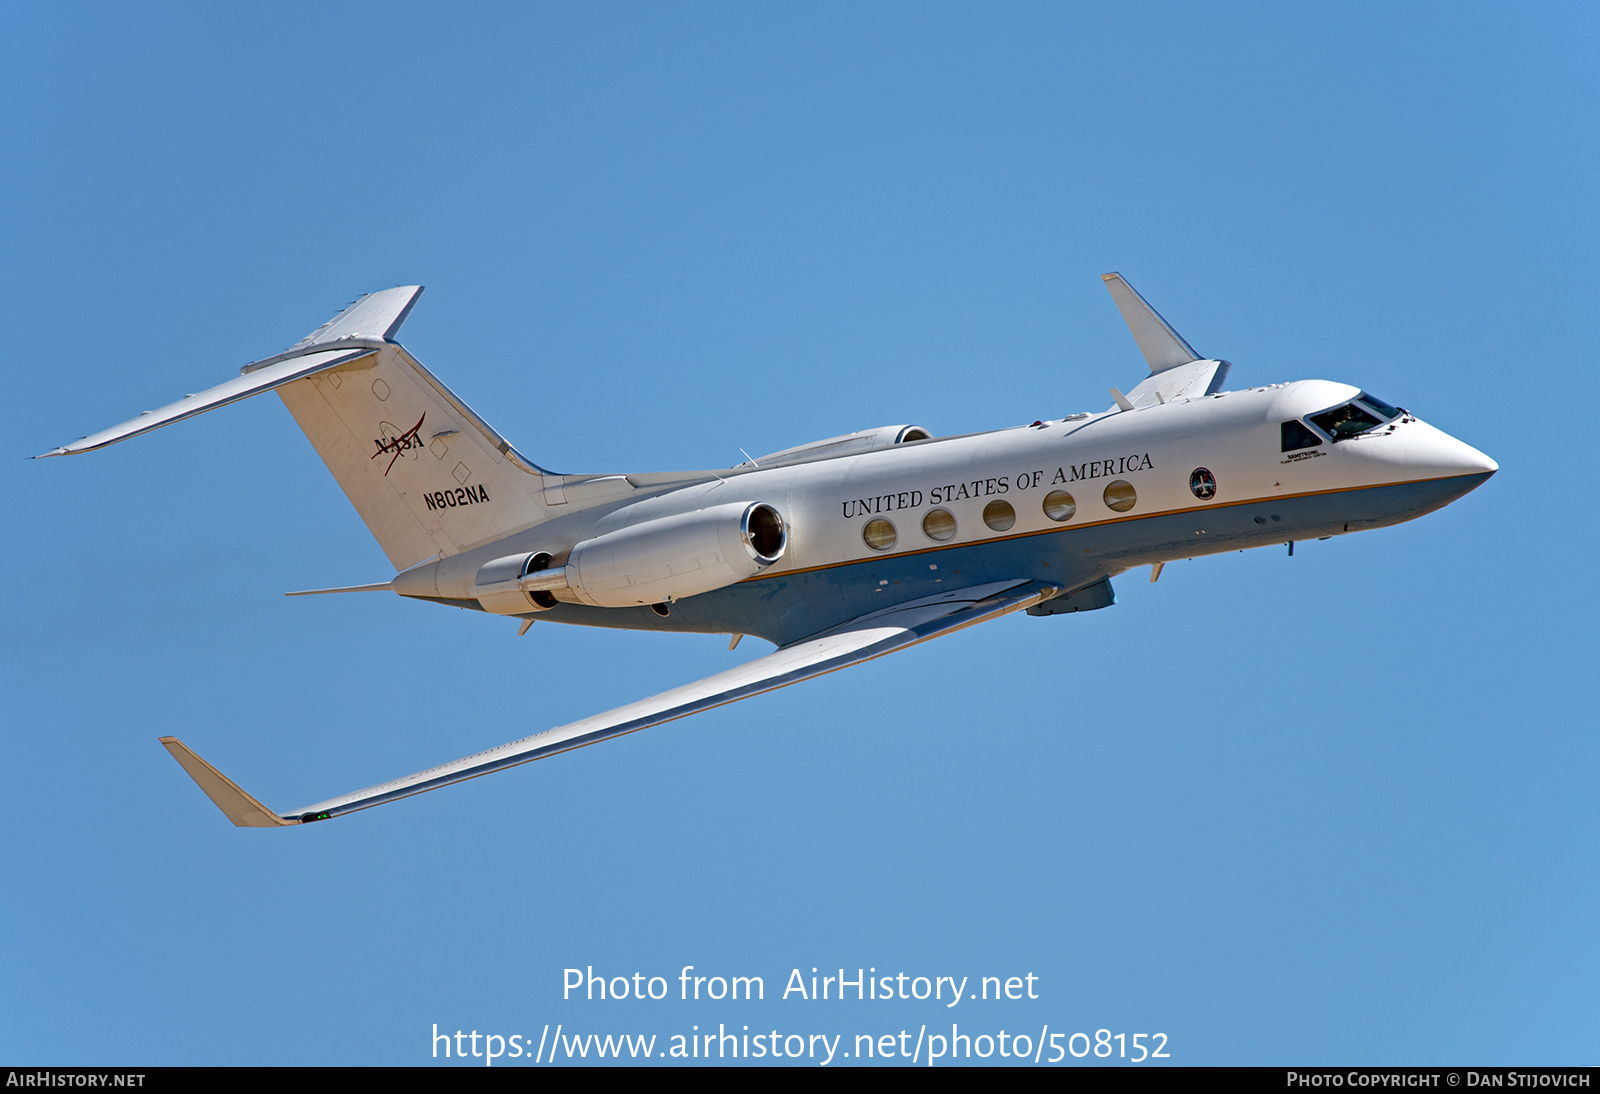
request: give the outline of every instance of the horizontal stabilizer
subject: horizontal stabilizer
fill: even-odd
[[[284,385],[317,373],[348,363],[371,353],[371,349],[357,347],[308,353],[276,362],[153,411],[146,411],[135,418],[42,454],[49,457],[95,450]]]
[[[386,581],[385,582],[345,587],[338,587],[287,592],[283,595],[292,597],[296,596],[321,595],[356,592],[379,591],[393,591],[392,582]]]
[[[360,298],[287,351],[292,353],[312,347],[353,339],[370,339],[383,342],[391,342],[423,291],[423,286],[404,286],[369,294]]]
[[[1119,274],[1115,272],[1101,275],[1153,374],[1198,360],[1200,356]]]
[[[275,814],[174,737],[161,737],[160,741],[195,782],[235,825],[241,827],[272,827],[299,824],[301,820],[290,820]]]
[[[48,456],[75,454],[98,449],[354,361],[388,345],[424,289],[419,286],[408,286],[366,295],[285,352],[244,366],[242,376],[152,411],[145,411],[135,418],[41,455]]]

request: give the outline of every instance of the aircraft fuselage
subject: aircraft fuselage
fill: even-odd
[[[466,607],[479,606],[466,594],[479,565],[518,551],[545,551],[558,559],[582,539],[653,519],[732,502],[767,503],[784,515],[790,540],[780,561],[749,580],[656,607],[597,607],[565,602],[531,617],[554,622],[667,631],[754,634],[781,645],[867,613],[946,590],[1016,577],[1047,582],[1070,594],[1137,566],[1398,524],[1436,509],[1476,487],[1496,469],[1489,457],[1408,414],[1370,431],[1339,439],[1321,433],[1314,446],[1284,451],[1283,425],[1349,401],[1360,389],[1312,379],[965,436],[927,439],[858,454],[769,469],[744,466],[713,480],[573,513],[438,563],[437,598]]]

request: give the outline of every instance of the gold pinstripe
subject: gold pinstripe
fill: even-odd
[[[867,556],[798,569],[758,574],[739,583],[747,583],[814,572],[862,563],[874,558],[896,559],[965,547],[984,545],[1072,530],[1089,528],[1176,515],[1334,494],[1345,493],[1473,476],[1476,472],[1462,475],[1445,475],[1427,479],[1405,480],[1351,487],[1342,487],[1234,501],[1077,523],[1067,522],[1051,527],[959,543],[938,544],[907,551]]]

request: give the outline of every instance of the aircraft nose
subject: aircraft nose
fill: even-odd
[[[1498,463],[1490,457],[1475,448],[1458,441],[1462,454],[1463,466],[1468,469],[1469,473],[1475,472],[1491,475],[1498,471]]]
[[[1411,475],[1416,479],[1475,476],[1477,485],[1498,471],[1498,463],[1482,452],[1450,435],[1432,427],[1426,427],[1424,432],[1413,440],[1406,453],[1406,462]]]

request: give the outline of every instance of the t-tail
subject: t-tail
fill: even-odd
[[[50,456],[88,452],[269,390],[276,391],[398,571],[434,556],[454,554],[548,519],[546,487],[559,499],[562,480],[527,460],[393,339],[424,289],[410,285],[366,295],[285,352],[245,366],[240,377],[44,454]]]

